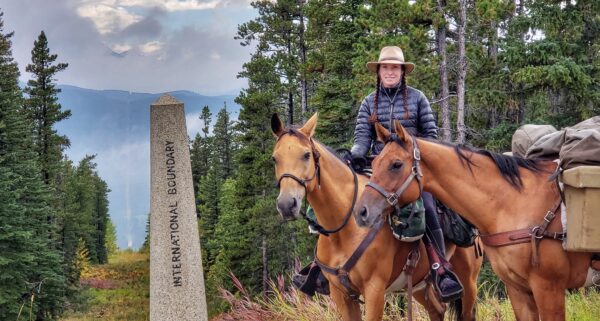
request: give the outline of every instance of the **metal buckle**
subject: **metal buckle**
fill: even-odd
[[[433,263],[431,267],[433,270],[437,270],[441,267],[440,263],[436,262],[434,263]]]
[[[413,149],[413,156],[414,160],[419,160],[419,161],[421,160],[420,155],[420,150],[415,146]]]
[[[386,198],[386,200],[391,206],[395,206],[398,202],[398,195],[397,195],[394,193],[390,193]]]

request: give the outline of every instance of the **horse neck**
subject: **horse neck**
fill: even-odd
[[[354,178],[350,169],[321,145],[317,144],[315,146],[320,155],[319,163],[320,165],[320,187],[315,186],[308,193],[307,198],[314,210],[320,225],[327,229],[337,228],[343,221],[352,205],[352,201],[354,190]],[[348,220],[347,226],[342,229],[340,233],[352,232],[355,226],[354,218]],[[358,176],[358,187],[357,199],[365,184],[364,179]]]
[[[453,148],[430,142],[419,140],[424,178],[424,190],[432,193],[435,197],[470,221],[481,230],[484,234],[504,231],[508,229],[526,227],[532,224],[539,224],[538,211],[542,216],[553,204],[552,200],[555,196],[553,184],[548,182],[543,176],[521,168],[520,171],[524,185],[521,192],[508,183],[501,175],[494,162],[486,156],[466,151],[466,155],[476,164],[471,166],[471,170],[461,162]]]

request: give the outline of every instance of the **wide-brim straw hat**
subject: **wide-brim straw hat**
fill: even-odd
[[[381,49],[378,61],[372,61],[367,63],[367,69],[372,72],[377,72],[377,66],[381,64],[396,64],[405,66],[405,74],[409,74],[413,71],[415,67],[414,63],[405,61],[402,49],[396,46],[387,46]]]

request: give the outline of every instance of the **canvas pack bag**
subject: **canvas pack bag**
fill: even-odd
[[[423,199],[419,198],[415,202],[410,203],[399,209],[396,207],[392,214],[388,218],[393,235],[399,240],[407,242],[412,242],[421,239],[425,232],[426,227],[425,216],[425,209]]]
[[[564,140],[559,153],[559,157],[561,161],[561,166],[564,170],[583,165],[594,166],[600,166],[600,116],[595,116],[576,125],[565,129]]]
[[[556,128],[550,125],[544,125],[526,124],[521,126],[517,129],[513,135],[512,140],[512,151],[513,155],[522,158],[526,158],[527,153],[531,146],[535,143],[541,138],[550,134],[557,132]],[[556,150],[556,154],[558,154],[558,150]]]

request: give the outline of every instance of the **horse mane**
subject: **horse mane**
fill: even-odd
[[[310,144],[310,139],[303,133],[299,131],[299,127],[293,125],[290,127],[286,127],[283,131],[279,136],[278,139],[287,134],[294,136],[303,141]],[[339,155],[337,151],[314,138],[312,138],[312,141],[322,147],[326,150],[332,155],[339,160],[345,165],[345,160]]]
[[[526,159],[518,157],[505,155],[482,149],[475,148],[463,145],[427,140],[428,141],[450,147],[452,148],[464,167],[467,167],[472,173],[472,166],[478,167],[466,153],[473,153],[481,155],[491,159],[492,160],[504,179],[516,189],[520,191],[523,186],[523,182],[519,171],[519,167],[529,170],[535,173],[539,173],[544,171],[541,159]]]

